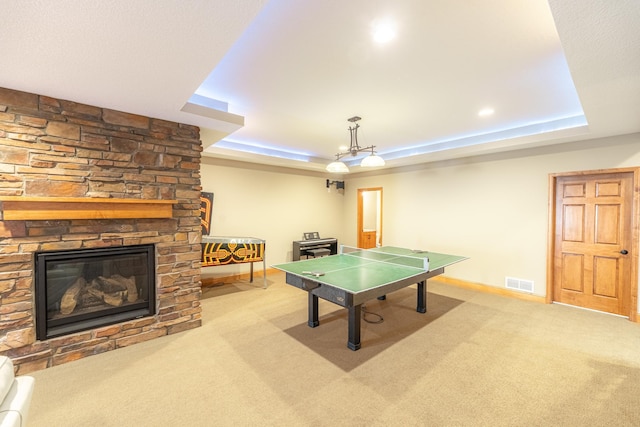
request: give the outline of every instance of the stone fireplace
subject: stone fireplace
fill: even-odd
[[[202,148],[197,127],[112,110],[0,87],[0,353],[9,356],[22,374],[201,326],[200,240],[200,160]],[[145,247],[153,268],[136,269],[109,251]],[[40,304],[42,283],[36,273],[40,266],[51,262],[51,281],[55,274],[65,290],[46,291],[44,305]],[[103,250],[107,260],[101,265],[81,267],[68,260],[46,256],[74,253],[88,261],[90,252]],[[106,319],[95,320],[94,311],[101,311]],[[63,298],[66,314],[60,313]],[[74,291],[86,285],[89,289]]]

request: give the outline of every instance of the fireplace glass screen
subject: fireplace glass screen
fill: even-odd
[[[131,246],[44,252],[36,252],[35,257],[36,281],[35,285],[36,297],[36,326],[37,338],[41,340],[155,314],[155,253],[153,244]]]

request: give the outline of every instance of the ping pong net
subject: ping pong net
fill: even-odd
[[[407,249],[394,247],[383,247],[368,249],[357,248],[344,245],[340,245],[340,254],[344,255],[357,257],[368,260],[397,265],[400,265],[429,271],[429,261],[428,252],[424,251]]]

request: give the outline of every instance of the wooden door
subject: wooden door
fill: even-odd
[[[610,172],[568,176],[557,176],[555,183],[555,226],[553,268],[553,300],[559,302],[630,317],[632,300],[631,283],[638,281],[632,280],[633,263],[637,261],[632,237],[635,233],[633,216],[634,198],[634,172]]]

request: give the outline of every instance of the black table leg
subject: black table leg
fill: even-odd
[[[425,281],[419,282],[417,285],[417,312],[424,313],[426,313],[427,310],[426,305],[426,279]]]
[[[354,351],[360,349],[361,345],[360,339],[361,325],[361,305],[359,305],[348,307],[348,348]]]
[[[319,325],[318,306],[318,297],[310,292],[308,294],[308,326],[315,327]]]

